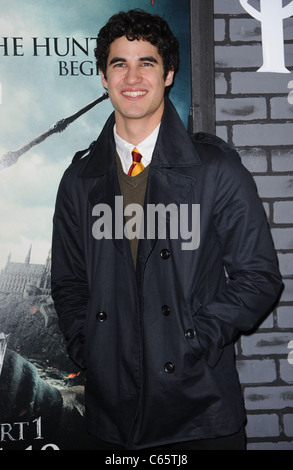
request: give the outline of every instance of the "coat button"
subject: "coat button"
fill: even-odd
[[[96,317],[98,321],[103,322],[107,319],[107,314],[103,311],[101,311],[97,313]]]
[[[170,314],[170,310],[169,306],[165,305],[163,305],[162,308],[162,313],[164,316],[168,316]]]
[[[167,249],[162,249],[160,253],[161,258],[164,260],[168,259],[169,258],[171,254],[169,250]]]
[[[186,338],[191,339],[193,339],[194,338],[196,334],[195,330],[191,329],[187,329],[185,332],[185,334]]]
[[[167,362],[166,364],[165,362],[164,369],[166,373],[173,373],[175,369],[175,365],[173,363],[169,362]]]

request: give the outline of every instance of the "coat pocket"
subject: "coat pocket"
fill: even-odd
[[[214,332],[213,331],[215,327],[213,323],[212,318],[207,315],[204,315],[205,306],[202,305],[197,297],[194,297],[192,303],[192,314],[194,330],[197,341],[197,347],[201,351],[201,355],[205,360],[210,368],[214,368],[220,358],[222,354],[223,350],[218,347],[216,341],[210,341],[210,338],[214,336]]]
[[[84,350],[85,336],[83,332],[84,331],[80,331],[75,334],[70,338],[66,338],[66,343],[68,355],[71,359],[77,366],[83,370],[87,369],[86,368],[86,362],[84,356]]]

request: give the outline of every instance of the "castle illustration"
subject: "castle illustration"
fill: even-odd
[[[51,262],[51,252],[49,252],[45,265],[37,264],[31,264],[30,262],[32,246],[31,246],[23,263],[19,262],[11,262],[11,254],[9,254],[6,265],[0,273],[0,292],[3,293],[22,294],[24,297],[30,295],[46,295],[50,294]]]

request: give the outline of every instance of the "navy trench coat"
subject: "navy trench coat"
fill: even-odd
[[[72,164],[66,171],[60,183],[55,209],[52,251],[52,293],[61,329],[66,339],[69,356],[86,372],[86,418],[88,431],[99,439],[131,449],[140,449],[175,442],[223,436],[237,432],[245,421],[245,413],[239,381],[234,362],[234,342],[240,333],[252,330],[272,307],[278,296],[282,283],[267,221],[251,175],[242,165],[238,154],[219,138],[206,134],[188,135],[170,100],[166,97],[163,119],[149,172],[144,209],[144,218],[149,204],[189,208],[187,220],[192,221],[191,207],[200,204],[200,243],[195,249],[183,249],[184,238],[179,230],[178,237],[145,237],[139,241],[136,270],[131,255],[127,236],[98,238],[93,235],[93,224],[97,219],[92,210],[98,204],[105,204],[112,210],[114,226],[116,201],[120,193],[115,160],[116,153],[113,135],[114,114],[111,115],[89,155]]]

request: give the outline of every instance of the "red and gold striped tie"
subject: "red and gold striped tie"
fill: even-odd
[[[135,176],[139,174],[144,169],[144,165],[141,162],[142,155],[140,154],[136,148],[134,148],[132,152],[133,162],[129,170],[128,175],[131,176]]]

